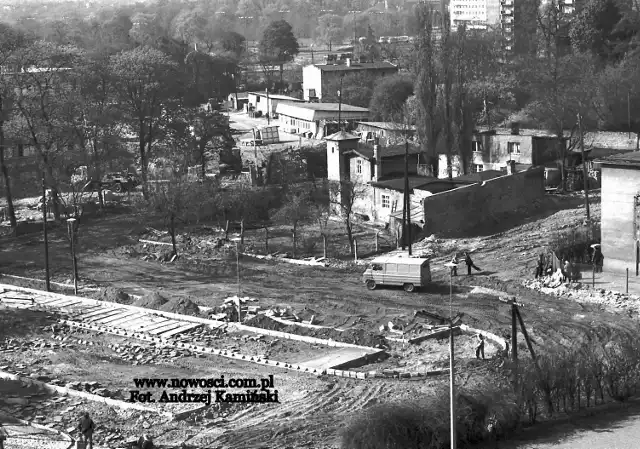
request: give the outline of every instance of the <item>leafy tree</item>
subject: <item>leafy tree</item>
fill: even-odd
[[[198,10],[194,10],[184,9],[176,16],[171,25],[172,31],[172,36],[182,42],[190,44],[201,42],[204,38],[206,28],[208,24],[207,21]]]
[[[368,107],[373,94],[373,89],[376,81],[375,77],[369,74],[347,74],[342,79],[342,89],[340,86],[340,78],[335,78],[330,81],[327,86],[327,90],[322,92],[322,102],[333,102],[337,103],[339,101],[338,92],[341,91],[342,103],[362,107]]]
[[[7,203],[7,210],[11,227],[15,230],[17,225],[11,189],[11,181],[7,165],[5,163],[5,144],[4,123],[11,113],[12,93],[11,84],[6,76],[0,75],[0,173],[4,180],[5,196]],[[0,23],[0,67],[5,66],[13,60],[17,52],[27,43],[24,35],[17,30],[4,24]]]
[[[280,68],[280,80],[282,83],[283,67],[285,63],[292,61],[299,52],[299,45],[293,33],[291,25],[284,20],[278,20],[269,24],[263,33],[262,38],[259,43],[259,57],[261,62],[277,66]]]
[[[15,59],[18,67],[24,67],[25,71],[15,75],[13,79],[19,93],[15,99],[16,110],[10,122],[11,133],[17,141],[22,141],[35,149],[39,161],[46,173],[49,186],[52,191],[55,220],[61,219],[58,204],[60,177],[68,175],[67,170],[77,156],[77,141],[72,125],[79,115],[74,93],[77,79],[74,67],[78,66],[81,59],[81,53],[74,47],[62,46],[42,41],[37,41],[20,52]]]
[[[148,199],[147,178],[149,157],[154,143],[159,136],[161,131],[160,125],[163,119],[163,112],[171,108],[171,100],[175,98],[179,80],[177,68],[164,53],[147,46],[142,46],[111,57],[110,62],[117,94],[128,125],[137,135],[144,197]]]
[[[397,120],[400,115],[403,115],[406,101],[414,92],[413,82],[408,76],[402,75],[397,75],[389,77],[385,77],[379,80],[375,85],[369,107],[373,120]]]
[[[227,117],[216,111],[190,110],[182,113],[182,120],[189,124],[190,135],[193,140],[196,156],[201,166],[202,177],[204,180],[206,173],[207,159],[210,153],[226,148],[232,147],[234,143]]]
[[[616,26],[622,18],[622,14],[616,0],[590,0],[582,9],[578,14],[571,26],[570,33],[571,42],[574,49],[581,52],[588,51],[604,60],[611,59],[614,43]]]
[[[340,217],[345,227],[352,256],[355,252],[355,247],[353,238],[355,215],[354,205],[365,197],[367,192],[367,186],[361,183],[343,180],[341,181],[331,181],[329,184],[329,197],[331,210]]]
[[[342,25],[342,18],[335,14],[325,14],[319,17],[317,29],[318,37],[318,41],[328,46],[330,52],[332,49],[332,44],[341,42],[344,38],[344,31]]]
[[[300,224],[311,216],[312,210],[312,200],[308,191],[289,191],[282,206],[272,212],[272,220],[279,223],[293,226],[292,230],[293,248],[293,258],[296,258],[297,242],[297,234]]]

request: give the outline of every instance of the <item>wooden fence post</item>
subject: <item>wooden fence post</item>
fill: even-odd
[[[322,234],[323,244],[323,256],[326,260],[327,256],[327,238],[325,234]]]
[[[355,237],[353,238],[354,250],[354,259],[357,264],[358,258],[358,254],[357,241]]]

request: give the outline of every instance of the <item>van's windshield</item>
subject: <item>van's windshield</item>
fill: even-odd
[[[373,271],[382,271],[382,269],[383,269],[381,264],[371,264],[367,267]]]

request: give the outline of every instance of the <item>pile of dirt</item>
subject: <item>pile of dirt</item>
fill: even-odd
[[[323,339],[371,347],[382,346],[386,346],[386,341],[383,335],[369,332],[362,329],[351,329],[344,331],[340,331],[328,328],[322,328],[318,329],[292,325],[287,325],[273,320],[262,314],[260,314],[248,320],[244,324],[250,326],[270,330],[285,332],[303,336],[306,336]]]
[[[287,332],[291,332],[292,326],[283,324],[272,319],[263,314],[259,314],[242,323],[248,326],[260,328],[270,330]]]
[[[112,287],[108,287],[101,290],[99,299],[103,301],[112,302],[120,304],[131,305],[133,302],[133,298],[127,293]]]
[[[157,310],[179,314],[185,315],[196,316],[200,316],[200,311],[198,306],[193,302],[187,298],[175,298],[168,301]]]
[[[169,301],[157,292],[153,292],[145,295],[140,298],[133,303],[134,306],[143,307],[151,309],[158,310],[165,304]]]

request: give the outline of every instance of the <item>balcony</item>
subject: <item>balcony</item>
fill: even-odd
[[[500,11],[501,15],[506,16],[513,16],[514,12],[513,8],[505,8]]]

